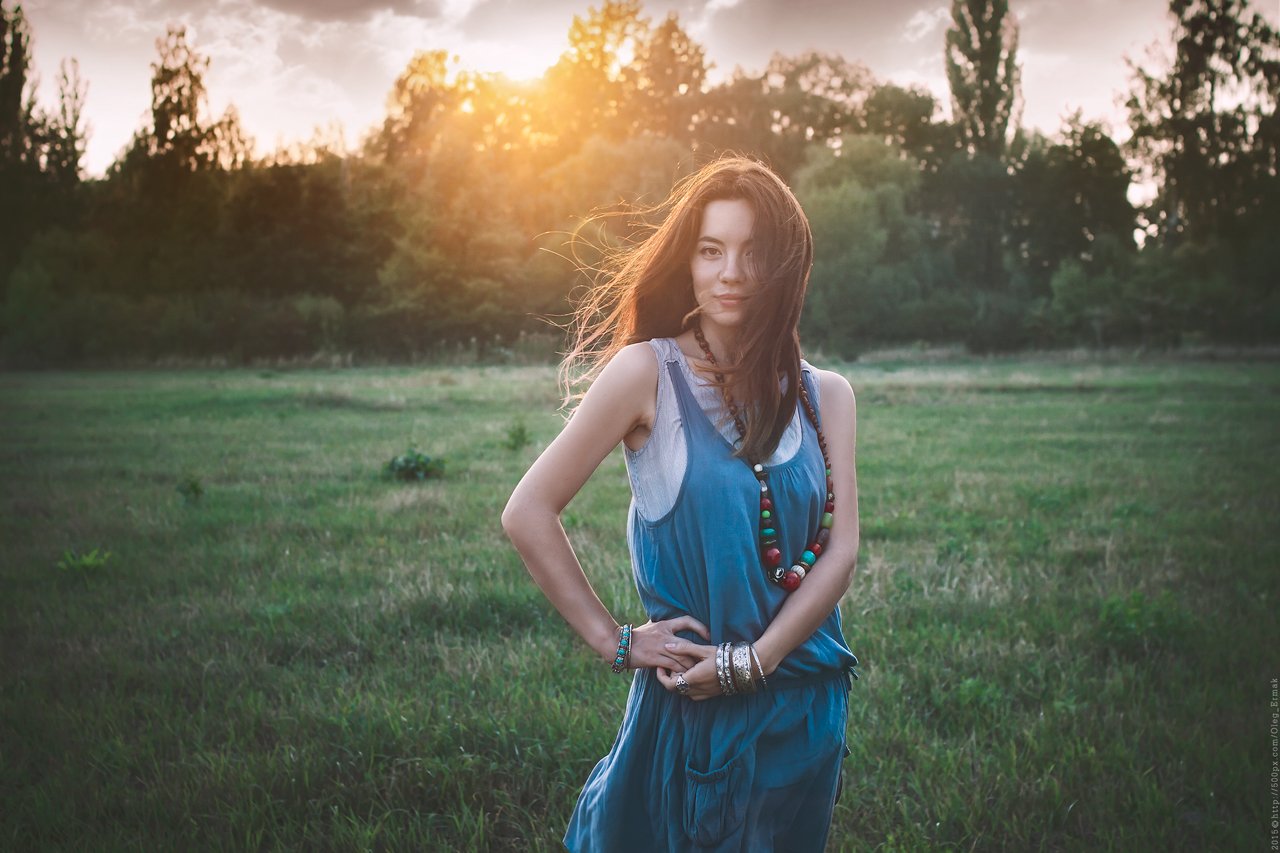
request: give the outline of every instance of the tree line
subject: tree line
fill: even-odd
[[[31,27],[20,7],[0,7],[0,356],[8,364],[58,364],[174,356],[246,359],[344,352],[385,359],[419,358],[451,347],[508,348],[566,314],[602,249],[636,237],[646,215],[595,217],[590,214],[658,202],[677,178],[726,149],[759,157],[790,181],[811,219],[817,252],[802,329],[807,345],[849,357],[871,346],[918,341],[966,343],[974,352],[1037,346],[1276,341],[1280,328],[1279,268],[1280,35],[1242,0],[1170,0],[1170,38],[1131,66],[1127,140],[1118,143],[1107,126],[1076,113],[1052,137],[1022,128],[1018,26],[1006,0],[954,0],[944,46],[952,118],[927,90],[880,81],[863,64],[830,54],[775,55],[758,73],[740,70],[712,86],[705,52],[673,13],[654,23],[637,0],[607,0],[571,21],[566,52],[538,81],[462,70],[445,51],[419,52],[394,82],[386,115],[352,150],[325,134],[258,159],[233,107],[213,118],[204,85],[209,63],[179,26],[157,39],[149,115],[101,180],[83,178],[85,83],[72,59],[59,69],[56,111],[39,108],[31,66]],[[1154,198],[1136,208],[1128,199],[1135,181],[1154,186]]]

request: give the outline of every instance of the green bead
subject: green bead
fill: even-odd
[[[811,568],[816,561],[816,555],[814,555],[812,551],[805,550],[799,560]]]
[[[771,517],[771,511],[767,510],[763,510],[761,513],[761,517],[764,519],[767,519]]]
[[[828,512],[823,514],[821,525],[822,528],[831,528],[833,521],[833,517],[832,513]]]

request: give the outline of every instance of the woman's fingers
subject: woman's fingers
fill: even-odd
[[[674,633],[683,630],[693,631],[704,639],[710,642],[710,633],[707,627],[690,615],[686,614],[667,621],[668,628]]]
[[[675,639],[664,644],[664,648],[671,654],[692,658],[695,663],[713,656],[716,648],[712,646],[698,644],[682,639]]]
[[[663,664],[672,674],[686,672],[698,663],[699,659],[690,658],[671,654],[667,654],[662,658]]]
[[[715,668],[714,662],[705,659],[700,663],[684,673],[685,680],[690,686],[689,697],[699,701],[716,697],[721,695],[721,691]]]
[[[654,668],[658,679],[665,689],[674,693],[676,685],[672,671],[661,666]]]

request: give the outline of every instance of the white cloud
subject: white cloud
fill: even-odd
[[[951,13],[947,7],[938,7],[932,10],[918,10],[907,23],[903,38],[910,43],[918,42],[941,28],[944,22],[948,21]]]

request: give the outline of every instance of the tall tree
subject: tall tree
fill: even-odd
[[[585,16],[575,15],[569,33],[569,48],[545,76],[548,98],[542,123],[548,130],[556,126],[562,154],[571,154],[588,138],[595,134],[614,139],[622,139],[629,131],[628,110],[634,98],[636,83],[632,61],[648,38],[650,20],[643,16],[639,0],[605,0],[600,7],[590,7]]]
[[[945,36],[945,58],[957,137],[961,150],[944,163],[937,178],[942,198],[950,198],[957,265],[962,276],[980,290],[1002,291],[1009,280],[1004,261],[1004,246],[1011,200],[1008,160],[1010,134],[1017,129],[1021,109],[1020,68],[1017,63],[1018,29],[1016,19],[1010,14],[1007,0],[952,0],[952,25]]]
[[[152,64],[150,123],[136,133],[123,159],[113,166],[113,170],[127,171],[145,161],[167,173],[195,172],[217,168],[234,168],[246,165],[251,144],[240,126],[237,112],[232,105],[218,121],[209,120],[205,79],[210,60],[188,43],[185,26],[169,26],[165,36],[156,42],[160,60]]]
[[[1086,122],[1078,111],[1064,123],[1059,142],[1052,142],[1035,133],[1016,175],[1011,233],[1018,258],[1037,296],[1050,297],[1050,278],[1062,262],[1070,258],[1087,264],[1092,261],[1098,241],[1104,237],[1119,250],[1134,250],[1135,213],[1126,195],[1130,182],[1129,170],[1119,147],[1099,122]]]
[[[56,183],[65,186],[73,185],[79,181],[88,133],[83,121],[83,112],[89,84],[80,77],[78,60],[72,59],[61,64],[58,80],[58,107],[56,112],[46,115],[43,122],[45,134],[43,157],[43,168]]]
[[[704,50],[680,24],[677,16],[673,11],[640,42],[638,51],[630,67],[634,90],[628,116],[636,129],[683,141],[689,139],[693,121],[706,79],[707,67]]]
[[[31,35],[30,25],[20,4],[10,11],[0,4],[0,161],[6,164],[29,160],[32,148],[31,134],[34,109],[34,84],[29,78],[31,59],[30,49]]]
[[[843,138],[858,130],[863,124],[862,109],[875,81],[867,67],[839,56],[810,51],[797,56],[773,55],[761,75],[750,75],[739,70],[729,80],[708,92],[697,126],[697,139],[715,149],[731,149],[763,157],[776,170],[789,178],[804,164],[809,146],[818,144],[838,149]]]
[[[1004,158],[1011,130],[1019,125],[1021,108],[1020,67],[1017,62],[1018,28],[1016,18],[1010,14],[1007,0],[953,0],[951,9],[952,25],[946,34],[946,70],[951,93],[954,118],[959,128],[962,142],[968,151],[985,153],[999,159]]]
[[[1280,90],[1280,36],[1259,13],[1250,14],[1246,0],[1171,0],[1173,57],[1161,57],[1159,45],[1151,47],[1147,68],[1131,61],[1132,87],[1127,103],[1132,134],[1130,148],[1148,178],[1155,178],[1161,190],[1148,214],[1150,226],[1170,247],[1184,238],[1197,242],[1228,235],[1264,203],[1267,193],[1273,193],[1280,150],[1280,121],[1276,113]]]
[[[921,87],[902,88],[890,82],[874,86],[863,106],[863,127],[866,133],[917,158],[927,172],[936,172],[943,153],[953,149],[951,129],[945,124],[933,120],[938,109],[936,97]]]

